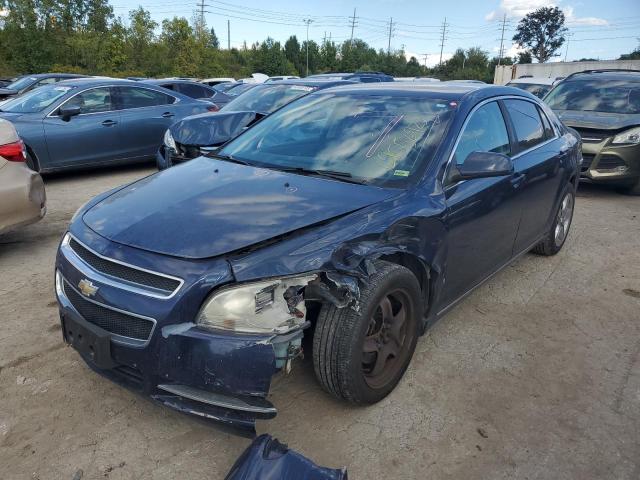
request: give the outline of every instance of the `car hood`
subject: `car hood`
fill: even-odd
[[[622,114],[598,112],[591,112],[568,110],[556,110],[556,113],[563,123],[568,126],[574,128],[587,128],[605,130],[619,130],[638,125],[640,124],[640,114]]]
[[[217,146],[222,144],[233,138],[242,132],[244,128],[249,125],[257,119],[261,117],[258,113],[246,111],[234,112],[222,112],[200,114],[187,117],[173,124],[170,128],[171,134],[176,142],[183,145],[199,147],[208,146]]]
[[[0,97],[3,97],[15,95],[19,92],[16,90],[5,88],[0,88]]]
[[[341,216],[396,195],[398,190],[380,188],[300,175],[236,164],[204,157],[200,157],[184,164],[145,178],[117,191],[90,208],[82,216],[84,223],[98,234],[115,242],[162,254],[193,259],[213,257],[248,247],[309,226]]]

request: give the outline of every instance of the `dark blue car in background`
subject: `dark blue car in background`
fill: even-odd
[[[57,252],[55,279],[64,337],[95,370],[174,409],[251,429],[256,418],[272,418],[277,410],[267,399],[272,375],[287,370],[301,353],[303,336],[310,345],[316,376],[326,392],[356,405],[377,402],[393,390],[409,364],[419,335],[477,286],[526,251],[552,256],[562,248],[570,226],[581,158],[579,141],[538,98],[519,89],[469,84],[387,84],[347,86],[315,92],[293,102],[255,124],[211,157],[202,157],[97,196],[77,212]]]
[[[176,92],[134,81],[103,78],[88,78],[65,81],[41,87],[0,105],[0,117],[12,122],[27,148],[29,166],[33,169],[44,173],[53,171],[152,160],[167,128],[177,120],[193,114],[206,112],[213,108],[210,103],[193,99]]]

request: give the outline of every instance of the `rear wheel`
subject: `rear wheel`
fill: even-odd
[[[316,376],[325,390],[337,398],[358,404],[370,404],[380,401],[393,390],[403,375],[411,360],[418,338],[421,298],[420,287],[414,274],[406,268],[399,265],[381,261],[376,263],[377,272],[367,280],[367,285],[362,288],[359,300],[360,308],[358,312],[349,307],[340,309],[331,304],[324,305],[318,317],[313,344],[313,359]]]
[[[575,195],[574,190],[571,186],[565,193],[557,210],[552,227],[543,240],[532,249],[532,252],[540,255],[551,256],[557,254],[561,249],[568,235],[572,220],[575,202]]]

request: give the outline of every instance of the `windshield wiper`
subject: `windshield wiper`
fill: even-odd
[[[271,167],[282,171],[305,175],[324,177],[333,179],[349,183],[360,184],[366,184],[366,181],[353,178],[352,174],[348,172],[314,169],[308,169],[301,167]]]
[[[254,166],[254,165],[244,160],[239,159],[234,157],[231,155],[222,155],[218,153],[212,152],[210,153],[205,154],[205,156],[222,159],[222,160],[230,162],[248,166]]]

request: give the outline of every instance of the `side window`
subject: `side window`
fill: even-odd
[[[547,116],[542,110],[538,107],[539,114],[542,120],[543,126],[545,133],[545,137],[546,139],[550,139],[555,137],[555,133]]]
[[[205,93],[204,88],[200,86],[186,83],[178,84],[178,91],[183,94],[192,98],[204,98],[210,96]]]
[[[85,91],[78,94],[71,98],[64,106],[67,107],[80,107],[80,114],[96,113],[105,112],[113,110],[110,88],[106,87],[104,88],[97,88]]]
[[[521,151],[531,148],[545,141],[545,131],[536,105],[529,101],[509,99],[504,101],[505,105],[510,116],[514,127],[518,149]]]
[[[172,104],[175,102],[175,98],[164,93],[149,89],[134,87],[119,87],[117,90],[117,109],[120,110],[155,106]]]
[[[501,153],[507,155],[511,155],[509,138],[505,122],[502,113],[498,104],[494,101],[486,104],[476,110],[469,119],[461,135],[453,157],[456,165],[463,164],[468,155],[475,151]]]

